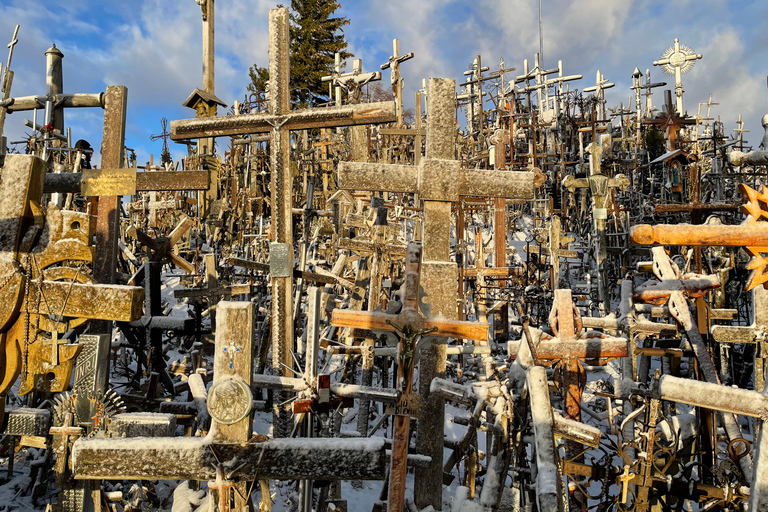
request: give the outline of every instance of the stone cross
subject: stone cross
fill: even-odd
[[[415,92],[415,104],[416,106],[414,128],[382,128],[378,131],[382,135],[414,136],[414,165],[419,165],[421,158],[423,139],[427,133],[422,127],[422,113],[421,104],[422,92]]]
[[[422,283],[430,306],[429,316],[442,315],[450,319],[457,317],[457,295],[458,273],[456,263],[450,261],[451,203],[458,202],[461,195],[518,198],[532,198],[535,185],[535,173],[523,172],[463,170],[455,159],[453,126],[454,115],[455,80],[432,78],[429,83],[427,142],[426,156],[418,166],[340,162],[339,167],[339,188],[417,193],[424,203]],[[440,506],[442,498],[441,462],[444,402],[438,400],[430,403],[428,390],[424,390],[422,404],[423,412],[418,438],[424,454],[432,456],[430,468],[417,468],[416,501],[418,506]],[[421,379],[431,379],[445,371],[445,344],[432,344],[430,356],[421,360]]]
[[[405,403],[417,400],[412,393],[413,376],[415,357],[418,350],[417,342],[427,333],[432,337],[457,337],[480,340],[487,340],[487,324],[444,319],[429,320],[423,317],[419,311],[420,281],[422,261],[420,245],[409,244],[406,255],[405,286],[402,310],[396,315],[379,312],[359,312],[336,309],[333,313],[331,325],[342,327],[354,327],[398,333],[399,339],[398,390],[403,394],[399,405],[404,409],[408,409]],[[389,489],[388,508],[389,512],[398,512],[404,509],[404,501],[407,455],[410,437],[410,415],[406,412],[395,416]],[[421,419],[425,419],[426,413],[422,407],[418,412]],[[442,476],[442,455],[438,461]]]
[[[269,19],[270,57],[269,61],[270,81],[270,114],[258,113],[235,116],[171,121],[171,140],[271,132],[270,153],[272,188],[271,201],[272,219],[270,257],[272,280],[272,335],[273,363],[275,370],[282,374],[287,371],[281,365],[292,366],[290,352],[294,346],[292,276],[293,260],[292,197],[293,180],[290,168],[290,130],[394,122],[396,118],[396,108],[394,102],[371,103],[322,109],[290,110],[289,13],[287,8],[270,9]],[[281,417],[274,422],[278,435],[287,435],[287,412],[282,415],[276,410],[274,415]]]
[[[403,104],[402,93],[404,84],[400,72],[400,64],[414,57],[414,53],[411,52],[401,56],[399,53],[399,39],[393,39],[393,52],[388,61],[380,66],[381,70],[391,69],[391,83],[397,107],[397,116],[396,127],[401,127],[403,123]]]
[[[703,54],[697,54],[689,47],[685,45],[680,45],[678,38],[675,38],[673,47],[666,50],[660,60],[652,62],[654,66],[661,66],[664,71],[675,76],[675,88],[677,112],[682,115],[684,113],[683,104],[683,88],[681,75],[689,70],[693,65],[695,61],[702,58]]]

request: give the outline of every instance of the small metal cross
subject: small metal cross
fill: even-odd
[[[229,364],[228,369],[233,370],[234,357],[235,353],[241,351],[240,347],[235,346],[234,341],[231,341],[228,347],[223,347],[223,351],[229,353]]]
[[[629,482],[636,476],[634,473],[629,473],[630,467],[629,465],[625,465],[623,474],[619,475],[619,480],[622,486],[622,495],[621,502],[622,504],[626,503],[628,486]]]
[[[52,334],[51,345],[52,350],[51,353],[51,363],[56,367],[59,363],[59,346],[62,344],[66,344],[68,340],[58,339],[58,331],[55,327]]]

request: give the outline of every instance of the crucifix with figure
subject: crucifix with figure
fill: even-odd
[[[449,319],[457,318],[458,268],[450,259],[451,205],[463,196],[522,198],[532,198],[539,177],[531,172],[491,171],[465,170],[455,158],[454,133],[455,80],[431,78],[429,84],[426,154],[418,167],[405,165],[344,162],[339,163],[339,187],[343,189],[418,193],[423,203],[424,220],[422,228],[423,245],[421,279],[429,309],[427,317],[442,315]],[[417,468],[415,498],[418,506],[440,506],[442,498],[442,452],[444,405],[442,400],[430,398],[429,389],[419,389],[422,396],[422,416],[417,437],[420,452],[433,458],[427,468]],[[446,362],[446,347],[444,343],[432,343],[427,356],[420,359],[421,379],[427,380],[444,375]]]
[[[413,376],[415,360],[419,347],[418,342],[426,336],[443,338],[452,337],[487,341],[487,324],[444,319],[427,319],[419,312],[420,282],[422,259],[422,248],[416,244],[409,244],[406,255],[405,266],[403,305],[402,310],[396,315],[379,312],[362,312],[334,309],[331,325],[397,333],[400,339],[398,373],[398,390],[403,394],[396,408],[389,487],[388,510],[392,512],[403,511],[405,504],[405,481],[407,467],[406,463],[410,436],[410,410],[415,409],[411,404],[419,401],[412,393]],[[425,411],[418,411],[418,417],[425,419]],[[421,380],[423,387],[429,387],[425,380]],[[442,456],[439,461],[442,470]],[[442,447],[442,435],[439,440]]]
[[[290,168],[290,131],[297,130],[394,122],[396,118],[396,108],[394,102],[371,103],[319,109],[290,110],[289,13],[287,7],[269,10],[269,30],[270,112],[221,117],[201,118],[171,121],[171,139],[175,141],[199,138],[258,133],[271,133],[270,154],[272,187],[271,204],[272,218],[270,256],[272,283],[272,345],[274,370],[282,375],[288,371],[281,365],[293,366],[290,352],[294,346],[292,273],[294,257],[292,218],[292,178]],[[288,434],[289,410],[275,409],[275,432],[283,437]],[[284,401],[276,397],[276,404]]]

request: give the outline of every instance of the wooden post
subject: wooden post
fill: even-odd
[[[250,390],[253,368],[253,340],[254,324],[253,303],[222,301],[218,305],[218,312],[216,322],[216,351],[214,357],[214,380],[208,396],[208,408],[214,421],[212,428],[212,437],[215,442],[246,443],[252,436],[252,405],[248,403],[248,412],[243,416],[241,412],[228,409],[228,395],[242,397],[242,384],[247,387],[247,398],[252,401]],[[247,483],[243,482],[230,487],[221,488],[230,495],[214,494],[217,503],[234,500],[235,506],[230,509],[236,511],[248,511]],[[231,494],[234,487],[238,487],[239,493]],[[240,403],[236,400],[232,399],[232,403]],[[246,497],[244,501],[240,496]]]
[[[419,365],[420,379],[421,416],[417,428],[417,448],[420,453],[431,457],[431,462],[427,467],[415,468],[414,501],[421,508],[432,506],[437,510],[442,510],[442,475],[445,402],[438,397],[432,397],[427,384],[435,378],[445,378],[447,356],[445,340],[433,338],[433,342],[422,352]],[[422,285],[428,301],[432,305],[431,315],[443,315],[449,319],[458,319],[458,296],[457,291],[458,267],[450,258],[451,202],[425,200],[423,204],[424,214],[423,237],[424,244]],[[455,81],[450,79],[438,79],[430,78],[429,83],[430,99],[427,110],[429,132],[426,142],[425,159],[455,160],[455,152],[453,136]]]
[[[112,284],[116,282],[116,270],[118,243],[120,235],[120,196],[100,196],[98,204],[98,213],[96,225],[96,254],[93,275],[98,282],[104,284]],[[123,86],[108,86],[106,91],[103,136],[101,151],[102,168],[122,168],[124,148],[127,101],[127,88]],[[104,333],[111,334],[111,322],[98,321],[92,324],[91,328],[93,333]],[[105,367],[108,368],[108,361],[104,361]]]

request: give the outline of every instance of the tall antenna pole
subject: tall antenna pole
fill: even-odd
[[[542,12],[542,0],[539,0],[539,31],[540,49],[539,53],[540,59],[540,65],[543,69],[544,64],[543,62],[544,58],[543,47],[543,35]]]

